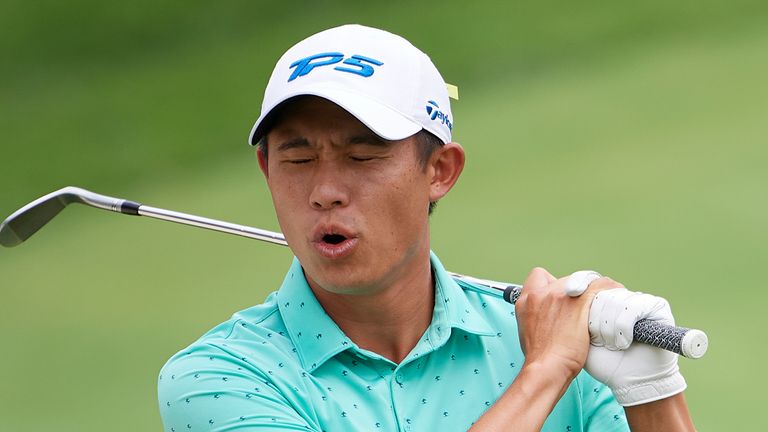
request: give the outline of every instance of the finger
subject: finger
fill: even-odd
[[[588,287],[590,291],[599,291],[612,289],[617,288],[626,288],[623,284],[614,280],[609,277],[604,276],[598,279],[597,279],[590,283]]]
[[[591,270],[581,270],[573,273],[568,277],[564,287],[566,294],[572,297],[577,297],[584,293],[592,282],[603,277],[599,273]]]
[[[556,281],[557,279],[545,269],[540,267],[534,267],[527,277],[524,283],[524,288],[523,293],[527,289],[541,289]]]
[[[605,304],[605,298],[598,292],[593,299],[590,309],[588,324],[588,328],[590,336],[590,343],[594,346],[602,347],[602,346],[606,345],[601,333],[601,328],[600,324],[601,318]]]
[[[649,307],[647,308],[648,312],[644,313],[639,319],[648,319],[661,322],[662,323],[675,326],[675,321],[671,311],[670,303],[664,298],[648,294],[642,294],[643,297],[648,299],[647,300]]]
[[[636,292],[633,296],[625,300],[625,304],[624,309],[617,318],[617,326],[621,325],[622,329],[626,329],[627,326],[631,326],[632,330],[636,322],[642,319],[648,319],[660,322],[669,325],[675,325],[669,302],[664,298],[647,294]],[[630,341],[632,336],[630,334]]]
[[[600,334],[607,349],[612,350],[616,350],[625,349],[631,343],[631,339],[625,344],[624,336],[627,332],[627,328],[631,329],[637,319],[627,314],[624,321],[620,321],[623,312],[629,311],[628,306],[634,303],[631,300],[636,294],[624,288],[617,288],[598,293],[603,298],[604,304],[600,318]]]
[[[613,339],[608,339],[603,333],[603,328],[600,321],[606,321],[602,316],[607,313],[604,311],[611,296],[602,295],[603,292],[618,288],[624,288],[622,284],[607,277],[602,277],[593,281],[589,284],[587,296],[592,295],[592,302],[589,311],[589,321],[588,326],[590,337],[590,343],[594,346],[601,346],[609,345],[613,346]]]
[[[610,350],[614,350],[618,349],[616,345],[616,333],[615,322],[618,315],[624,306],[624,302],[622,299],[632,294],[624,288],[615,288],[622,285],[608,278],[602,278],[592,283],[589,289],[589,293],[594,295],[589,313],[589,327],[591,343],[595,346],[604,346]]]
[[[638,320],[642,318],[644,314],[643,310],[644,306],[642,300],[638,297],[644,294],[635,293],[633,296],[627,298],[622,309],[616,319],[616,325],[615,344],[619,350],[626,350],[631,344],[633,340],[634,325]]]

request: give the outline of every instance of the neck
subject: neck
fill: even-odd
[[[369,294],[361,295],[338,294],[313,287],[314,294],[326,312],[349,338],[362,348],[376,353],[396,363],[400,363],[416,345],[430,324],[434,307],[434,287],[428,250],[425,258],[420,260],[418,265],[395,281],[383,286]]]

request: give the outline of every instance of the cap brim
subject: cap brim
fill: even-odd
[[[365,95],[347,90],[328,86],[320,86],[316,84],[310,89],[301,89],[285,95],[274,103],[269,109],[263,111],[251,130],[248,143],[255,146],[264,136],[273,125],[270,120],[270,116],[278,106],[295,97],[306,95],[322,97],[338,105],[355,117],[380,137],[386,140],[397,140],[404,139],[422,130],[421,124],[398,111],[384,104]]]

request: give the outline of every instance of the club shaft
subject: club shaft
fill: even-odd
[[[249,238],[280,245],[288,246],[284,236],[280,233],[237,224],[207,218],[174,211],[143,205],[138,208],[138,215],[207,229]]]

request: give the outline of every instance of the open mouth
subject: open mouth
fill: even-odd
[[[337,245],[341,243],[347,239],[347,237],[343,235],[339,234],[326,234],[322,237],[322,241],[329,244],[336,245]]]
[[[313,242],[316,249],[323,257],[335,259],[341,258],[350,254],[355,248],[358,243],[357,236],[339,227],[326,226],[318,232]]]

